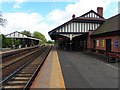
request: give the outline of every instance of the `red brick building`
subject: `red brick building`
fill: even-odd
[[[91,34],[88,40],[90,41],[91,39],[91,44],[89,41],[88,44],[88,48],[90,48],[96,51],[96,52],[106,54],[106,52],[113,53],[120,57],[120,25],[119,27],[120,23],[120,14],[117,15],[112,17],[108,19],[106,19],[106,21],[99,27],[93,32]]]

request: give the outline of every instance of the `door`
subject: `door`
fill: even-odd
[[[106,39],[106,52],[111,52],[111,39]]]
[[[96,49],[96,40],[93,40],[93,48]]]

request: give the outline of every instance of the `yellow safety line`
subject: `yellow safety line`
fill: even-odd
[[[53,51],[53,56],[52,65],[52,69],[50,81],[50,88],[59,88],[63,90],[64,87],[64,90],[65,90],[65,86],[64,81],[62,74],[62,72],[60,64],[58,57],[57,51],[55,51],[57,50]]]
[[[61,86],[63,88],[65,88],[65,85],[62,72],[60,64],[58,57],[57,51],[56,50],[56,55],[58,66],[59,70],[60,74],[59,72],[60,76],[59,74],[60,78]]]

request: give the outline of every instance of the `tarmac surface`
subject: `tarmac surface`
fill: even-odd
[[[62,70],[64,80],[65,84],[65,87],[68,88],[118,88],[118,62],[117,64],[113,63],[110,63],[110,64],[106,62],[100,58],[96,56],[83,53],[84,52],[79,52],[71,51],[73,52],[68,51],[64,51],[59,49],[58,47],[57,49],[58,55],[60,62],[60,63]]]

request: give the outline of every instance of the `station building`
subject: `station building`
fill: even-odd
[[[97,10],[97,14],[95,11],[91,10],[88,12],[78,17],[75,17],[75,15],[72,16],[72,19],[65,23],[50,31],[49,34],[51,38],[52,39],[56,41],[57,43],[58,41],[59,46],[64,49],[67,50],[87,50],[88,37],[89,37],[91,33],[95,30],[102,24],[106,21],[105,20],[103,16],[103,9],[102,7],[98,7]]]
[[[92,33],[90,37],[91,39],[91,43],[89,43],[91,47],[90,48],[99,53],[106,54],[104,53],[109,52],[113,53],[118,54],[119,58],[120,56],[120,25],[119,27],[120,23],[120,14],[116,15],[108,19],[106,19],[104,23]]]
[[[95,11],[91,10],[88,12],[78,17],[75,17],[75,15],[72,16],[72,19],[65,23],[48,32],[52,40],[55,40],[58,44],[59,46],[65,50],[79,50],[83,51],[90,50],[99,53],[105,54],[107,52],[115,53],[119,55],[120,53],[120,26],[117,24],[120,24],[120,14],[119,14],[108,19],[105,19],[103,16],[103,9],[102,7],[98,7],[97,10],[97,14]]]
[[[18,48],[27,47],[34,46],[40,44],[41,40],[36,38],[27,36],[17,31],[14,32],[6,35],[7,38],[12,38],[12,42],[14,46],[12,47]],[[16,42],[17,42],[17,43],[16,44]]]

